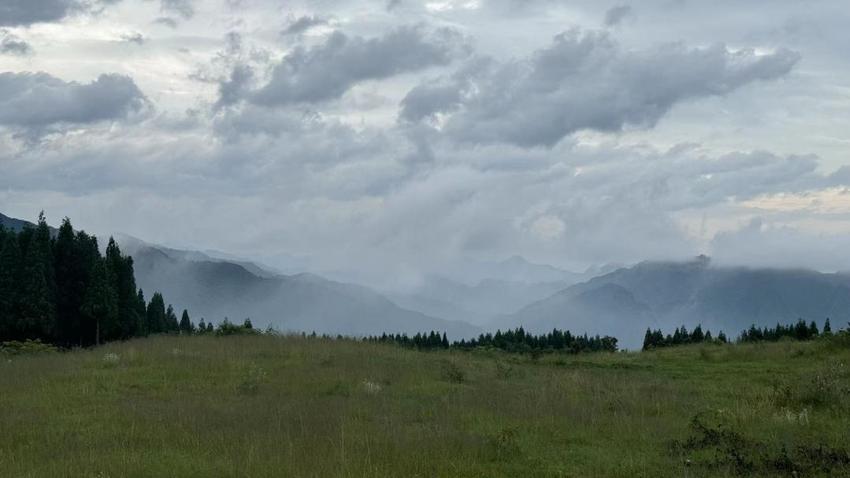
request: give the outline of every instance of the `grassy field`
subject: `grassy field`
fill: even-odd
[[[492,352],[419,352],[388,345],[268,336],[232,337],[154,337],[82,351],[0,358],[0,477],[279,477],[294,476],[387,477],[478,476],[623,476],[850,476],[850,369],[850,346],[846,341],[683,347],[652,352],[572,356],[546,355],[537,359]]]

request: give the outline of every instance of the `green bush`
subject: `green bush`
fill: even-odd
[[[37,339],[35,340],[27,340],[22,342],[18,341],[10,341],[0,343],[0,355],[14,356],[19,355],[29,355],[47,353],[54,353],[59,351],[58,348],[50,344],[43,343]]]

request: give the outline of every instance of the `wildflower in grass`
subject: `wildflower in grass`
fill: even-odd
[[[368,380],[364,380],[362,384],[364,389],[367,393],[372,395],[380,393],[383,390],[380,384]]]
[[[114,353],[106,353],[103,358],[103,362],[108,365],[117,365],[120,361],[120,357],[118,354]]]

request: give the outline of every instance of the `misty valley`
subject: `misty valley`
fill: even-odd
[[[577,478],[850,477],[850,4],[842,0],[0,0],[0,478]]]
[[[500,476],[541,475],[612,476],[657,475],[836,476],[850,469],[847,426],[850,415],[850,373],[844,365],[850,356],[850,276],[795,270],[714,267],[706,256],[687,262],[645,262],[633,266],[577,274],[513,258],[481,268],[490,275],[473,284],[436,276],[403,293],[384,292],[307,273],[287,275],[255,262],[160,246],[129,237],[110,238],[105,247],[66,219],[59,228],[0,216],[0,402],[9,413],[1,415],[0,465],[14,476],[85,476],[95,469],[102,476],[308,476],[349,475]],[[473,320],[463,321],[463,310],[471,310]],[[64,459],[49,458],[58,446]]]

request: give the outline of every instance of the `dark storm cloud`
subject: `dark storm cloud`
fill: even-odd
[[[438,101],[432,112],[459,110],[448,119],[444,130],[459,140],[475,143],[507,142],[527,147],[554,145],[567,135],[585,129],[607,132],[621,131],[625,126],[652,127],[677,103],[690,99],[727,94],[756,80],[772,80],[786,75],[801,58],[797,53],[785,49],[761,56],[749,49],[733,51],[720,44],[705,48],[688,48],[679,42],[641,51],[623,50],[607,33],[572,30],[556,37],[550,47],[538,51],[529,59],[504,65],[474,74],[474,94],[466,95],[461,104],[438,104],[452,96],[446,91],[436,91],[444,86],[421,85],[412,91],[412,97],[403,101],[403,116],[417,118],[407,107],[429,95]],[[420,104],[417,111],[429,111]]]
[[[306,15],[298,18],[289,23],[286,28],[282,32],[283,35],[298,35],[304,33],[310,29],[317,26],[327,25],[329,20],[315,15]]]
[[[64,81],[45,73],[0,73],[0,125],[31,130],[37,130],[59,124],[83,124],[123,118],[129,114],[143,108],[146,103],[145,97],[130,77],[113,74],[103,74],[91,83],[85,84]]]
[[[251,101],[257,104],[270,106],[298,103],[315,103],[338,98],[360,81],[383,79],[402,73],[417,71],[432,66],[448,64],[455,56],[463,40],[456,31],[448,29],[429,31],[422,27],[400,27],[376,38],[351,37],[338,31],[330,35],[324,43],[311,48],[299,47],[289,54],[274,68],[270,81],[252,95]]]

